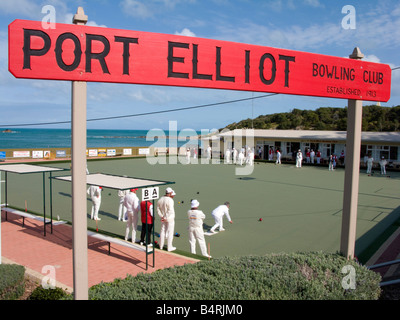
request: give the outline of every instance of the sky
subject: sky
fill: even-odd
[[[172,0],[0,0],[0,127],[53,128],[70,128],[71,112],[71,82],[21,79],[15,78],[8,70],[8,25],[16,19],[42,21],[49,13],[46,6],[54,8],[56,23],[72,23],[72,18],[80,5],[88,17],[88,26],[97,26],[115,29],[132,30],[214,39],[342,57],[348,57],[355,47],[359,47],[366,61],[388,64],[392,68],[400,67],[400,4],[398,0],[363,1],[345,0]],[[134,130],[167,129],[173,124],[179,129],[208,130],[220,129],[231,123],[264,115],[290,111],[294,109],[313,110],[322,107],[346,107],[348,100],[279,94],[268,97],[256,98],[267,94],[257,92],[109,83],[88,83],[87,108],[87,129],[130,129]],[[392,71],[391,100],[380,105],[390,107],[400,105],[400,68]],[[186,110],[139,116],[133,115],[213,104],[212,106]],[[127,116],[110,120],[94,120],[98,118]],[[344,8],[349,5],[354,8],[353,15]],[[241,102],[227,102],[241,99],[249,99]],[[54,122],[66,122],[62,124],[50,124]],[[364,105],[375,104],[364,101]]]

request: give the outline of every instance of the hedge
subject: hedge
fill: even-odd
[[[53,288],[43,288],[42,286],[38,286],[31,294],[28,298],[28,300],[60,300],[67,296],[69,294],[61,288],[57,287]]]
[[[12,264],[0,264],[0,300],[11,300],[18,299],[24,293],[25,287],[25,267],[20,265]]]
[[[100,300],[344,300],[375,300],[379,298],[381,291],[379,285],[382,276],[353,261],[349,261],[339,254],[317,253],[270,254],[262,256],[224,257],[160,270],[149,274],[141,273],[134,277],[129,275],[124,279],[119,278],[109,283],[101,283],[89,288],[89,299]],[[349,287],[351,282],[347,281],[351,270],[355,276],[354,288]]]

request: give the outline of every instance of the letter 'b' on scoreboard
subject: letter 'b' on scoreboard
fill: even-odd
[[[149,187],[151,188],[146,188],[142,189],[142,201],[146,201],[158,199],[159,197],[159,187]]]

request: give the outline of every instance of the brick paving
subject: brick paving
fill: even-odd
[[[29,274],[40,279],[49,275],[49,271],[43,268],[47,266],[53,266],[56,273],[57,286],[62,287],[72,293],[73,283],[73,261],[72,238],[72,226],[64,224],[54,225],[52,234],[48,225],[45,237],[43,230],[43,222],[27,218],[22,227],[22,217],[8,212],[7,221],[5,219],[5,213],[2,213],[1,226],[2,263],[15,263],[25,266]],[[146,253],[115,244],[111,244],[111,252],[109,256],[107,242],[98,240],[88,236],[88,286],[90,287],[101,282],[110,282],[117,278],[124,278],[129,274],[134,276],[139,273],[153,272],[157,270],[196,262],[197,260],[189,258],[172,253],[156,249],[155,256],[155,268],[153,268],[153,255],[148,255],[148,270],[146,270]]]

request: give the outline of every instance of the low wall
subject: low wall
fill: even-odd
[[[25,149],[0,149],[0,161],[19,160],[55,160],[59,159],[60,160],[71,159],[71,148],[53,148],[33,149],[27,148]],[[125,156],[130,157],[152,155],[154,155],[154,148],[150,147],[117,147],[113,148],[86,148],[86,154],[88,158],[108,158]]]

